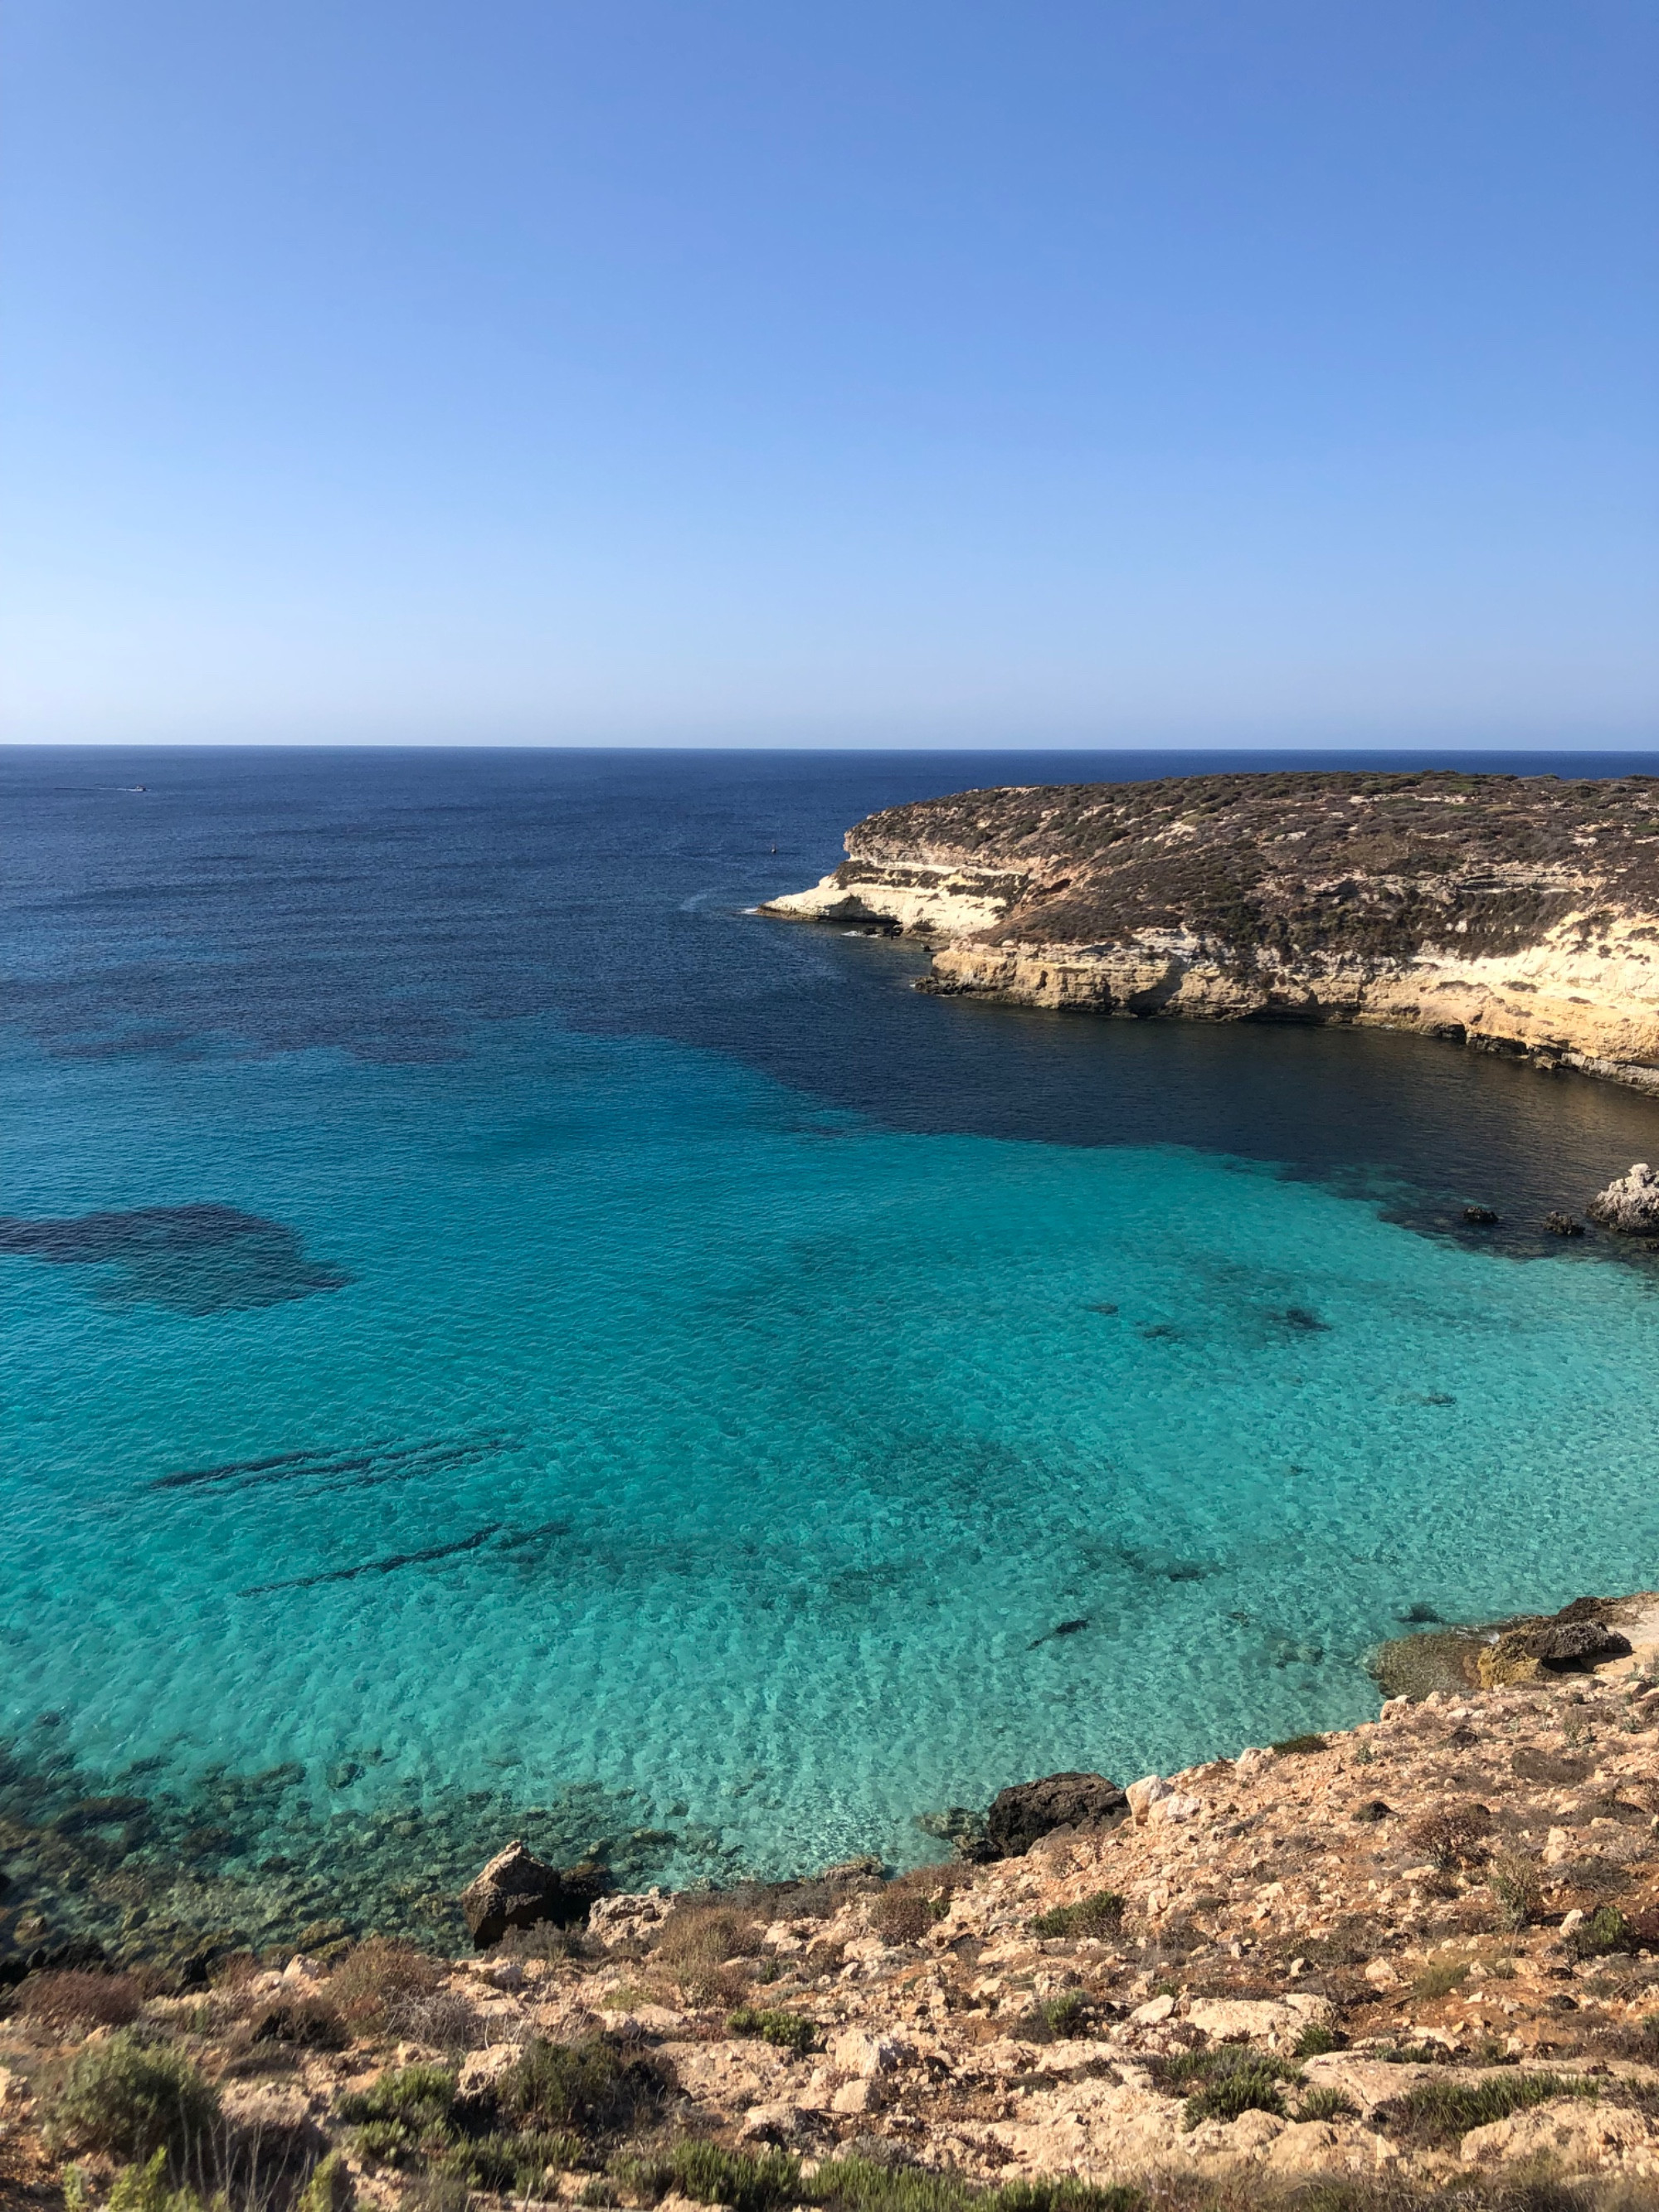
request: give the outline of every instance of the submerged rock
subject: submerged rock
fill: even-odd
[[[1616,1179],[1588,1203],[1585,1211],[1592,1220],[1620,1234],[1659,1235],[1659,1170],[1646,1163],[1634,1163],[1625,1176]]]
[[[959,1857],[972,1863],[982,1863],[998,1856],[989,1846],[985,1813],[967,1808],[954,1806],[938,1811],[916,1814],[914,1824],[923,1835],[951,1844]]]
[[[483,1950],[498,1942],[509,1928],[526,1928],[544,1921],[566,1927],[586,1921],[590,1907],[611,1885],[604,1869],[591,1865],[557,1870],[539,1861],[516,1838],[487,1863],[460,1896],[459,1904],[476,1950]]]
[[[1585,1233],[1583,1224],[1573,1217],[1560,1211],[1553,1211],[1545,1217],[1543,1226],[1548,1233],[1563,1237],[1580,1237]]]
[[[1095,1773],[1068,1771],[1002,1790],[994,1800],[986,1817],[987,1845],[993,1857],[1020,1856],[1040,1838],[1060,1827],[1095,1827],[1118,1823],[1128,1815],[1128,1801],[1123,1790],[1105,1777]]]

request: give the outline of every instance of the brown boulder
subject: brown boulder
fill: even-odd
[[[1551,1621],[1534,1632],[1529,1640],[1531,1654],[1543,1665],[1553,1669],[1592,1665],[1608,1658],[1629,1656],[1633,1649],[1628,1638],[1598,1618]]]
[[[610,1887],[609,1878],[600,1867],[588,1865],[557,1870],[539,1861],[516,1838],[490,1860],[460,1896],[459,1904],[476,1950],[485,1950],[498,1942],[509,1928],[526,1928],[544,1921],[566,1927],[586,1921],[590,1905]]]
[[[1127,1816],[1128,1806],[1125,1791],[1107,1778],[1092,1772],[1066,1772],[1004,1789],[993,1801],[986,1819],[987,1842],[992,1857],[1021,1856],[1039,1838],[1061,1827],[1091,1827],[1116,1823]]]

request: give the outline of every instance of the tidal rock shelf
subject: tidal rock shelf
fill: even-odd
[[[1015,787],[971,792],[883,811],[847,832],[847,861],[812,889],[771,901],[763,914],[914,934],[934,948],[927,991],[1121,1017],[1352,1023],[1408,1030],[1659,1091],[1659,779],[1310,772],[1204,775],[1133,784]]]

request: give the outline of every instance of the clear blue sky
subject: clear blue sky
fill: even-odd
[[[4,33],[4,732],[14,738],[483,742],[1651,744],[1658,729],[1659,7],[1639,0],[8,0]]]

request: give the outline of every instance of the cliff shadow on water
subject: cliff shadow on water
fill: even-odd
[[[1171,1145],[1276,1165],[1291,1176],[1323,1182],[1413,1230],[1516,1255],[1655,1261],[1646,1244],[1595,1233],[1567,1241],[1544,1225],[1552,1212],[1581,1218],[1590,1199],[1633,1160],[1659,1154],[1659,1100],[1582,1075],[1415,1035],[1292,1022],[1123,1021],[916,992],[929,956],[918,944],[872,933],[769,924],[756,917],[750,926],[809,948],[805,974],[792,975],[788,1016],[724,1023],[706,1006],[682,1025],[688,1039],[730,1051],[779,1079],[899,1130],[1081,1146]],[[1495,1223],[1465,1219],[1469,1206],[1496,1212]]]

